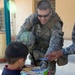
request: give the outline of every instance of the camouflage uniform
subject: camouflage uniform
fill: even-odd
[[[75,54],[75,23],[73,28],[72,35],[72,40],[73,44],[66,48],[64,48],[62,49],[63,53],[67,55],[71,54]]]
[[[37,18],[36,20],[37,16],[38,15],[34,14],[30,15],[25,21],[23,25],[22,24],[21,29],[18,35],[17,36],[17,41],[23,33],[27,31],[32,31],[32,32],[35,36],[36,37],[34,46],[33,46],[31,51],[30,52],[32,58],[30,59],[34,59],[30,61],[34,61],[35,66],[36,65],[40,65],[37,63],[41,62],[37,59],[44,57],[44,55],[48,53],[49,52],[53,51],[54,50],[59,50],[60,49],[62,45],[61,45],[60,41],[63,41],[61,40],[62,30],[62,24],[63,24],[61,20],[60,19],[60,18],[54,23],[55,24],[50,27],[52,28],[47,27],[51,25],[48,24],[52,21],[52,16],[56,17],[55,16],[58,14],[54,13],[51,17],[49,21],[44,25],[41,25],[41,24],[38,20]],[[56,61],[51,61],[53,62],[48,62],[50,63],[49,66],[52,70],[52,74],[50,75],[54,75],[56,70]]]

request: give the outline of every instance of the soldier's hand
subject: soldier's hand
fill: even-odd
[[[63,54],[61,50],[57,50],[59,51],[54,51],[50,53],[45,55],[46,58],[48,58],[48,60],[52,61],[57,59],[62,56],[63,56]]]
[[[48,66],[48,61],[41,61],[40,64],[40,68],[42,69],[46,69]]]

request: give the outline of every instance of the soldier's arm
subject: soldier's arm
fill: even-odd
[[[75,54],[75,44],[70,45],[69,47],[65,48],[62,49],[63,54],[69,55],[70,54]]]
[[[60,50],[54,51],[47,54],[44,56],[48,58],[48,60],[52,61],[59,58],[60,57],[64,55],[66,55],[75,54],[75,44],[73,44],[68,47],[64,48]]]
[[[21,27],[21,28],[16,38],[16,40],[19,40],[21,35],[25,32],[28,31],[30,31],[33,25],[33,20],[35,16],[35,14],[31,15],[30,15],[25,21]]]
[[[60,50],[60,46],[61,42],[62,38],[61,40],[60,34],[62,34],[62,26],[60,22],[58,22],[52,27],[51,32],[51,38],[49,44],[48,50],[47,50],[46,54],[55,50]]]
[[[68,55],[71,54],[75,54],[75,23],[72,31],[72,40],[73,44],[66,48],[63,48],[62,51],[63,53]]]

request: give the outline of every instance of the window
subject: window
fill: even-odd
[[[0,31],[4,31],[5,30],[4,21],[4,9],[2,7],[0,10]]]

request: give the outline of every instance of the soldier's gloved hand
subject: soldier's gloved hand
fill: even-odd
[[[31,31],[27,31],[25,32],[21,35],[19,39],[16,40],[19,41],[23,43],[28,46],[32,46],[33,45],[35,41],[35,37],[33,33]]]
[[[40,67],[42,69],[46,69],[48,66],[48,61],[44,60],[42,62],[41,60]]]

